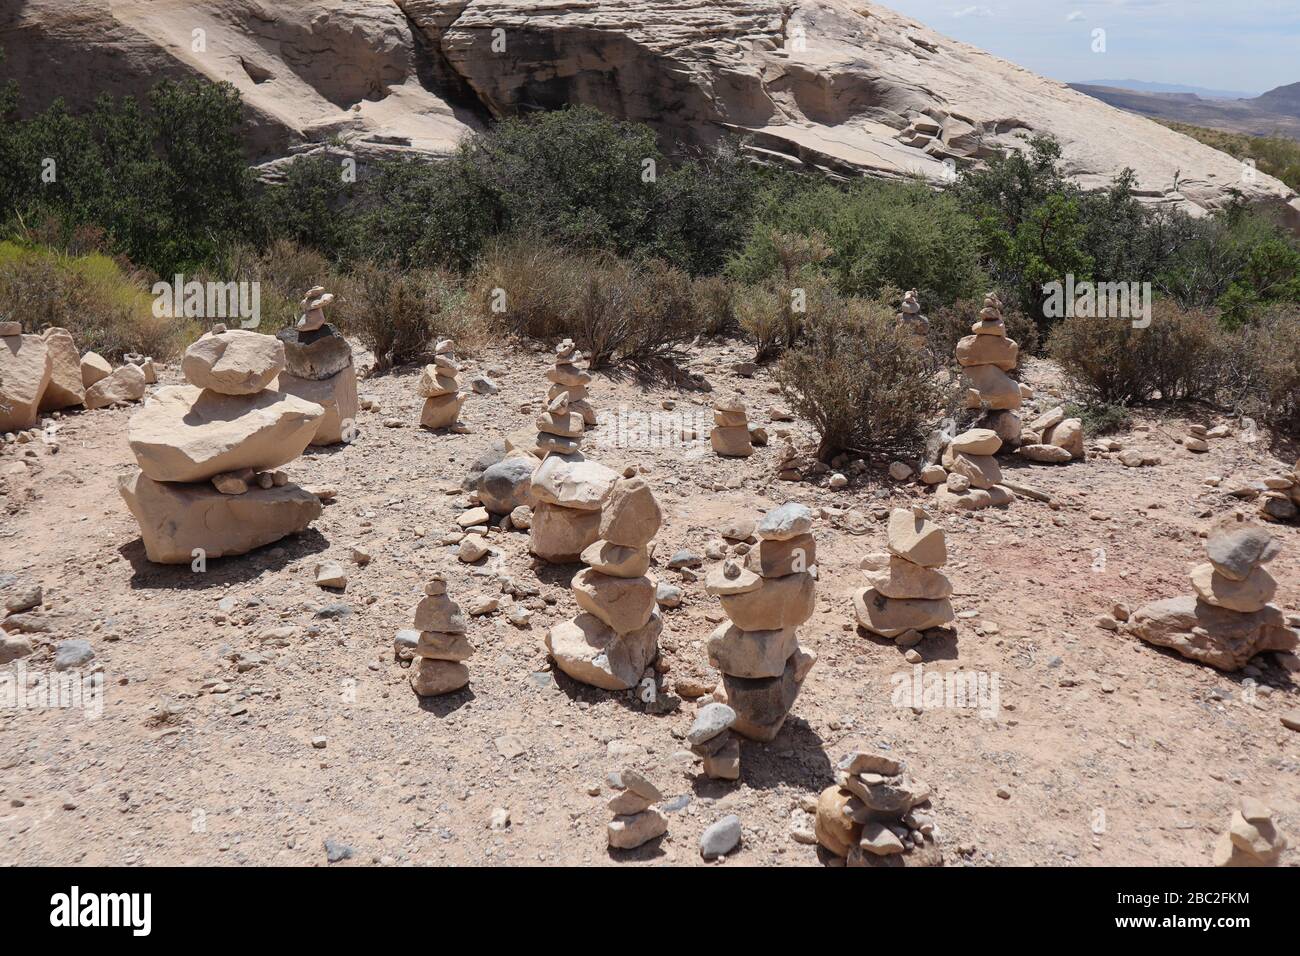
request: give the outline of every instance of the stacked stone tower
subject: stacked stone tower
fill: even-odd
[[[295,327],[283,329],[277,335],[285,350],[285,367],[278,379],[278,390],[322,406],[325,412],[311,441],[311,445],[324,446],[335,444],[352,435],[358,408],[357,380],[350,345],[336,329],[325,321],[325,309],[333,300],[334,296],[318,286],[310,289],[300,304],[303,314]]]
[[[433,430],[444,429],[457,430],[463,427],[459,421],[459,413],[467,396],[459,390],[458,374],[461,369],[454,359],[454,343],[450,340],[440,340],[435,347],[435,362],[424,369],[417,387],[418,394],[426,399],[421,413],[421,426]]]

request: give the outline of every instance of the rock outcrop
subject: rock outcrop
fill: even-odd
[[[1237,189],[1250,201],[1278,207],[1300,229],[1300,196],[1263,173],[1244,178],[1240,162],[1172,130],[951,39],[881,5],[849,0],[704,0],[694,3],[611,0],[577,4],[555,0],[354,0],[307,0],[270,9],[258,0],[196,0],[186,3],[88,5],[77,0],[29,0],[0,22],[0,39],[8,53],[0,77],[24,80],[23,110],[39,109],[61,96],[75,108],[89,106],[100,93],[142,95],[160,78],[204,77],[234,84],[246,104],[248,132],[256,158],[271,160],[344,136],[358,160],[410,150],[442,156],[486,120],[523,110],[587,103],[616,117],[651,123],[669,145],[706,146],[728,133],[748,134],[756,158],[847,175],[922,176],[936,183],[950,182],[954,163],[982,159],[999,150],[1023,148],[1029,135],[1049,133],[1061,141],[1066,169],[1086,188],[1104,188],[1125,166],[1134,168],[1140,197],[1198,213],[1226,206]]]

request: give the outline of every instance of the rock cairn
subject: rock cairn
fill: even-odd
[[[304,529],[322,512],[319,498],[290,482],[280,467],[298,457],[310,442],[325,411],[320,406],[269,387],[284,367],[284,345],[272,336],[218,326],[200,338],[186,352],[181,367],[190,385],[162,387],[128,422],[128,440],[140,470],[119,479],[119,491],[138,522],[148,558],[158,563],[189,563],[199,557],[209,558],[241,554]]]
[[[714,426],[710,434],[711,445],[717,455],[729,457],[747,457],[753,454],[754,450],[751,439],[745,406],[738,396],[727,399],[721,399],[714,402]]]
[[[1204,541],[1208,561],[1192,569],[1190,577],[1195,593],[1158,601],[1138,609],[1118,628],[1154,645],[1172,648],[1182,655],[1228,672],[1245,666],[1255,654],[1265,651],[1293,651],[1300,642],[1300,632],[1288,626],[1282,609],[1270,603],[1276,591],[1276,581],[1263,566],[1274,559],[1280,551],[1280,545],[1265,528],[1230,518],[1212,528]]]
[[[858,751],[846,755],[838,764],[835,784],[822,792],[817,801],[814,830],[818,843],[829,852],[845,859],[848,866],[942,866],[942,854],[936,842],[935,824],[929,813],[930,789],[926,784],[909,776],[902,761],[887,755]]]
[[[1244,796],[1231,816],[1228,829],[1221,835],[1214,848],[1212,861],[1216,867],[1256,867],[1277,865],[1283,851],[1288,845],[1288,840],[1278,828],[1273,818],[1273,811],[1259,800]]]
[[[662,523],[661,509],[643,478],[633,477],[614,481],[603,512],[596,512],[599,537],[581,551],[581,560],[588,566],[572,578],[572,591],[582,613],[549,629],[545,639],[546,648],[558,667],[575,680],[608,690],[623,690],[638,686],[658,654],[658,638],[662,630],[662,620],[655,601],[656,581],[646,574],[650,560],[649,544]],[[536,511],[533,518],[534,534],[538,524]]]
[[[1265,521],[1290,522],[1300,519],[1300,459],[1297,459],[1290,473],[1264,479],[1265,489],[1259,497],[1259,514]]]
[[[295,327],[283,329],[277,335],[285,350],[285,367],[279,377],[279,390],[319,405],[325,410],[312,441],[311,445],[324,446],[336,444],[353,436],[358,409],[357,381],[350,345],[336,329],[325,321],[325,309],[335,298],[322,287],[317,286],[309,290],[300,304],[303,313]]]
[[[552,383],[547,394],[548,404],[563,395],[567,398],[571,412],[579,414],[585,427],[597,426],[598,420],[594,409],[588,400],[591,375],[576,365],[583,357],[572,340],[565,338],[555,349],[555,365],[546,372],[546,378]]]
[[[952,585],[939,569],[947,562],[946,540],[943,529],[928,516],[924,508],[917,506],[910,509],[893,509],[888,526],[888,557],[868,569],[868,586],[855,592],[853,602],[858,623],[868,631],[903,644],[915,644],[924,630],[946,625],[956,619],[950,601]]]
[[[925,347],[930,326],[929,320],[923,315],[916,290],[910,290],[904,295],[897,318],[902,326],[913,335],[917,349]]]
[[[972,334],[960,339],[956,348],[956,358],[962,367],[964,380],[968,388],[966,405],[971,410],[988,409],[978,424],[994,431],[1009,445],[1019,444],[1023,424],[1016,410],[1022,406],[1022,393],[1019,384],[1006,374],[1017,367],[1019,345],[1007,336],[1001,300],[991,291],[985,297],[978,321],[971,327]]]
[[[607,805],[614,817],[607,826],[608,845],[612,848],[626,850],[634,849],[666,833],[668,823],[667,818],[657,805],[664,797],[658,788],[637,771],[626,768],[609,776],[609,782],[616,792]]]
[[[963,510],[979,510],[986,507],[1009,505],[1012,499],[1011,492],[1000,484],[1003,479],[1001,469],[995,456],[1004,442],[994,430],[986,428],[972,428],[952,438],[942,452],[941,465],[946,472],[944,483],[936,492],[935,501],[938,506]]]
[[[800,648],[796,629],[811,617],[815,609],[815,579],[811,569],[817,560],[811,512],[805,505],[790,503],[767,512],[755,528],[760,542],[745,555],[744,565],[732,557],[713,567],[706,576],[706,591],[718,597],[730,622],[720,625],[709,637],[707,649],[710,663],[722,673],[725,701],[736,714],[732,729],[751,740],[770,741],[778,734],[816,657]]]
[[[713,702],[701,707],[687,735],[687,741],[691,751],[702,758],[703,773],[711,779],[738,780],[740,772],[740,741],[729,731],[736,719],[736,712],[726,704]]]
[[[600,539],[602,505],[618,477],[612,470],[582,455],[580,449],[584,427],[581,415],[573,410],[565,395],[560,394],[553,399],[537,420],[537,450],[543,457],[530,478],[533,506],[530,529],[530,552],[549,563],[573,563],[591,545]]]
[[[414,615],[414,628],[419,634],[408,678],[414,691],[420,697],[437,696],[454,692],[468,685],[470,674],[465,662],[475,652],[466,635],[466,618],[461,608],[447,596],[445,578],[436,572],[424,587],[424,596],[417,606]]]
[[[1083,424],[1079,418],[1067,418],[1063,407],[1056,407],[1037,417],[1022,430],[1018,452],[1021,457],[1040,463],[1058,464],[1085,458]]]
[[[418,394],[425,398],[421,416],[421,426],[433,430],[443,429],[460,431],[465,428],[459,421],[460,410],[467,396],[459,390],[458,375],[460,368],[453,358],[454,344],[451,340],[445,339],[436,343],[434,363],[424,368],[417,389]]]

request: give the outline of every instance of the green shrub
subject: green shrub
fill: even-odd
[[[843,452],[874,458],[890,455],[908,456],[914,454],[927,433],[927,424],[949,399],[907,331],[900,327],[889,304],[849,298],[832,300],[806,323],[803,344],[783,354],[775,376],[785,396],[816,428],[820,436],[819,457],[826,461]]]
[[[1063,320],[1052,330],[1048,350],[1072,384],[1094,403],[1130,405],[1146,401],[1158,395],[1165,400],[1213,398],[1221,381],[1225,355],[1223,333],[1214,315],[1203,310],[1185,310],[1167,299],[1154,302],[1150,327],[1134,328],[1131,320],[1074,317]]]
[[[198,332],[196,324],[183,319],[159,318],[153,314],[154,299],[144,278],[101,253],[69,255],[43,247],[29,247],[10,242],[0,242],[0,314],[21,322],[27,332],[35,332],[51,326],[68,328],[81,352],[93,350],[111,360],[119,360],[124,353],[135,352],[165,360],[171,358]]]
[[[356,336],[376,356],[375,370],[382,372],[398,365],[418,360],[427,353],[436,335],[455,338],[463,351],[470,351],[475,344],[478,326],[463,309],[463,295],[458,278],[453,274],[434,269],[403,271],[368,262],[361,264],[340,283],[339,296],[330,313],[344,332]]]
[[[1132,416],[1129,410],[1123,406],[1101,403],[1089,404],[1067,403],[1065,407],[1066,416],[1081,419],[1085,435],[1091,437],[1115,433],[1128,430],[1132,424]]]
[[[693,288],[694,308],[699,320],[701,334],[711,337],[729,336],[739,330],[736,308],[737,290],[731,282],[720,276],[706,276],[695,279]]]

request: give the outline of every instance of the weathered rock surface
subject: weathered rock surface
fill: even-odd
[[[323,412],[309,443],[315,446],[328,446],[350,439],[357,417],[359,404],[355,371],[349,363],[343,370],[323,379],[303,378],[286,371],[281,372],[277,380],[276,390],[322,407]]]
[[[309,444],[324,413],[320,406],[280,392],[266,391],[251,396],[230,396],[189,386],[170,386],[160,389],[146,405],[132,417],[128,427],[128,442],[145,474],[157,481],[183,482],[202,481],[220,473],[249,468],[259,471],[274,469],[297,458]]]
[[[39,335],[0,335],[0,433],[25,429],[35,424],[42,398],[51,379],[51,354],[45,340]]]
[[[584,613],[551,627],[545,638],[546,648],[559,668],[575,680],[608,690],[624,690],[636,686],[645,670],[658,655],[658,638],[662,628],[662,619],[655,610],[646,625],[638,630],[619,635],[597,617]]]
[[[114,404],[122,404],[139,401],[144,398],[147,385],[143,371],[139,367],[128,364],[115,369],[110,375],[97,381],[86,390],[84,398],[85,407],[92,410],[107,407]]]
[[[285,346],[278,338],[243,329],[230,329],[223,331],[206,333],[187,349],[182,360],[182,370],[188,382],[197,387],[231,395],[250,395],[262,391],[275,379],[285,364]]]
[[[1286,626],[1285,617],[1281,610],[1272,604],[1250,615],[1207,604],[1190,594],[1155,602],[1138,609],[1120,628],[1149,643],[1170,648],[1187,657],[1226,671],[1239,670],[1255,655],[1264,651],[1293,651],[1300,640],[1300,633]]]
[[[322,513],[319,498],[293,484],[265,489],[254,487],[238,496],[221,494],[209,484],[177,484],[154,481],[138,471],[118,479],[119,492],[139,524],[148,559],[156,563],[187,564],[194,560],[196,548],[208,559],[241,554],[303,530]]]
[[[43,337],[49,350],[51,363],[51,375],[40,403],[40,411],[57,410],[83,404],[86,389],[82,379],[80,357],[74,340],[70,332],[62,328],[52,327],[44,331]]]

